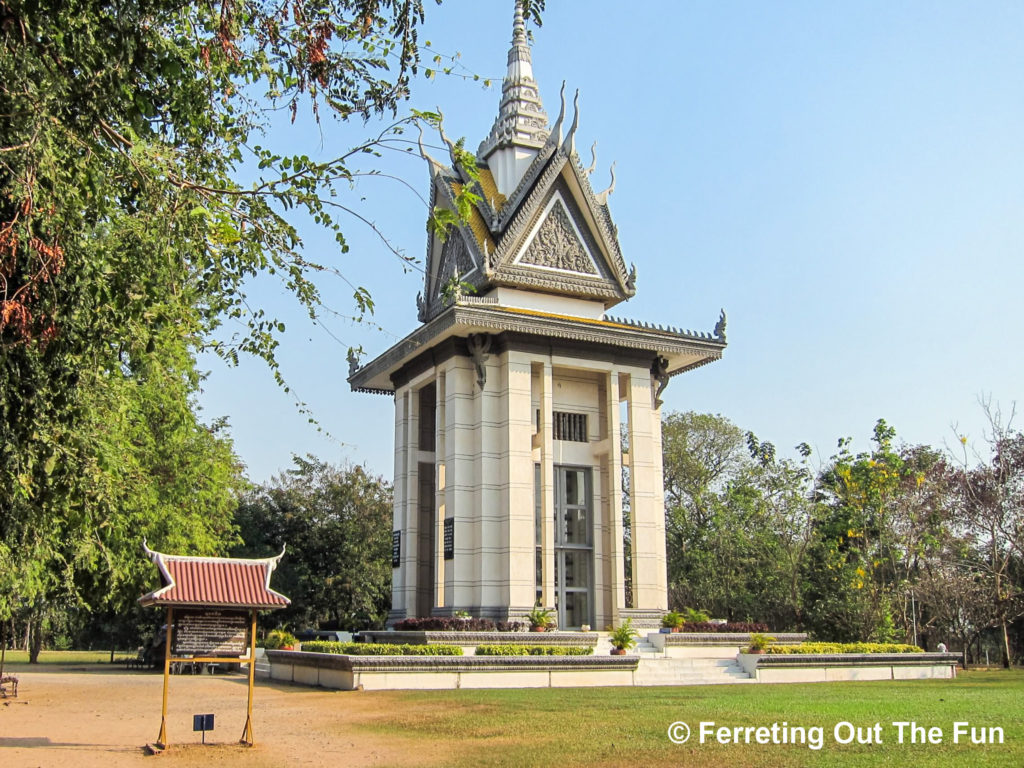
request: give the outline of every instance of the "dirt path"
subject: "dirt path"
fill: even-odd
[[[161,674],[94,667],[64,668],[49,666],[38,668],[19,667],[16,671],[22,681],[18,699],[0,700],[0,766],[36,767],[115,768],[122,766],[245,766],[251,768],[290,766],[425,766],[424,755],[440,755],[421,740],[410,741],[398,734],[383,736],[359,729],[357,725],[389,718],[399,694],[388,692],[332,692],[258,681],[254,709],[255,749],[237,746],[245,722],[246,688],[244,676],[176,676],[171,678],[168,721],[169,751],[156,757],[145,754],[144,745],[155,740],[159,731],[162,684]],[[207,734],[207,747],[200,745],[201,734],[192,732],[192,714],[215,713],[216,729]]]

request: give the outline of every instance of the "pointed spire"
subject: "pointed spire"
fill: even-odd
[[[497,150],[507,147],[520,147],[536,150],[543,146],[548,136],[547,128],[548,118],[544,110],[532,69],[532,60],[526,34],[522,0],[516,0],[512,39],[507,61],[507,73],[502,85],[502,94],[498,115],[487,138],[479,145],[478,156],[485,160]]]

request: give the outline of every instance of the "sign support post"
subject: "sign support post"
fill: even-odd
[[[162,749],[166,749],[168,745],[166,730],[169,680],[170,672],[172,635],[173,629],[173,607],[169,606],[167,610],[167,630],[165,638],[165,648],[161,727],[156,744]]]
[[[256,655],[256,632],[257,612],[254,608],[251,613],[250,643],[249,652],[247,719],[240,742],[249,746],[254,746],[254,739],[252,725],[252,718]]]

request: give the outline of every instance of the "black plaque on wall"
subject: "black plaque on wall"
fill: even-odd
[[[443,541],[443,556],[445,560],[450,560],[454,558],[454,518],[444,518]]]
[[[392,542],[392,567],[395,568],[399,567],[401,560],[401,531],[393,531]]]

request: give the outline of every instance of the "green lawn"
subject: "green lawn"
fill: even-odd
[[[40,653],[39,664],[52,665],[87,664],[110,662],[110,651],[49,651],[45,650]],[[24,651],[17,651],[7,650],[5,657],[5,664],[28,665],[28,653]],[[116,655],[115,659],[121,659],[134,653],[123,652]]]
[[[871,682],[801,685],[749,685],[733,686],[410,692],[399,695],[387,719],[364,727],[386,734],[400,734],[422,744],[421,759],[436,749],[438,766],[618,766],[622,765],[781,766],[1024,766],[1024,670],[963,672],[955,681]],[[770,726],[774,723],[823,728],[823,746],[819,751],[796,745],[698,743],[697,727],[701,721],[714,721],[717,726]],[[955,721],[1003,729],[1004,744],[991,746],[971,745],[969,732],[959,745],[952,744]],[[911,744],[909,729],[903,745],[897,743],[896,721],[913,721],[928,728],[939,726],[945,735],[942,745]],[[880,722],[882,744],[837,744],[832,731],[843,720],[866,731]],[[670,743],[667,732],[671,722],[686,721],[694,733],[684,746]]]

